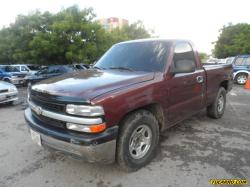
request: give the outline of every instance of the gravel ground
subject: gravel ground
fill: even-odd
[[[168,130],[161,136],[161,140],[157,156],[149,165],[134,173],[127,173],[120,171],[116,165],[101,165],[85,163],[81,161],[75,160],[66,156],[52,153],[36,145],[32,142],[23,117],[23,111],[25,106],[26,88],[20,88],[20,99],[15,106],[0,105],[0,122],[1,126],[0,133],[0,187],[9,186],[87,186],[100,187],[145,186],[189,187],[196,186],[205,187],[210,186],[209,180],[215,178],[235,178],[246,179],[250,182],[250,96],[250,90],[245,90],[241,87],[235,86],[228,96],[227,108],[224,117],[218,120],[214,120],[207,117],[204,110],[197,115]]]

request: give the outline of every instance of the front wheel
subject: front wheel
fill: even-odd
[[[144,110],[140,110],[131,114],[122,122],[117,147],[117,151],[116,158],[118,163],[124,171],[134,171],[144,166],[150,162],[154,158],[159,139],[159,126],[157,121],[153,114],[148,111]]]
[[[222,87],[221,87],[218,92],[215,100],[211,105],[207,107],[207,114],[209,117],[217,119],[222,117],[224,113],[226,105],[226,90]]]

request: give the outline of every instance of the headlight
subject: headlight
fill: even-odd
[[[11,87],[7,90],[9,90],[9,92],[17,92],[17,89],[15,87]]]
[[[104,115],[104,112],[103,107],[99,106],[92,106],[82,105],[78,105],[68,104],[66,107],[66,112],[69,114],[84,116],[88,116],[90,117],[95,116],[99,116]]]
[[[96,125],[92,125],[86,126],[88,125],[83,125],[71,123],[67,123],[66,125],[67,129],[68,129],[81,132],[94,133],[96,133],[104,131],[106,128],[106,124],[104,123]]]

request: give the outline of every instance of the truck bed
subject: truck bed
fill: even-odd
[[[229,82],[225,83],[228,88],[228,91],[230,91],[232,87],[233,83],[233,77],[232,64],[202,64],[205,71],[206,77],[206,82],[207,88],[206,86],[207,92],[207,105],[211,104],[216,96],[218,89],[220,86],[221,82],[225,81],[225,80]]]

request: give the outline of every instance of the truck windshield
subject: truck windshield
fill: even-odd
[[[159,72],[163,71],[165,63],[167,59],[169,44],[163,41],[146,41],[144,42],[136,42],[116,44],[107,51],[95,65],[94,68],[103,69],[117,69],[133,71]]]

